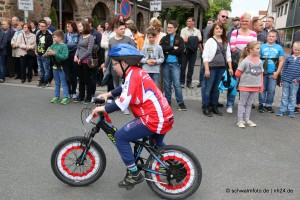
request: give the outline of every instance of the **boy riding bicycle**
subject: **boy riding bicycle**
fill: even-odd
[[[137,65],[144,56],[133,46],[126,44],[118,44],[109,50],[109,55],[112,60],[112,67],[119,76],[122,77],[123,83],[122,85],[107,93],[99,95],[97,98],[103,98],[106,100],[110,97],[118,97],[115,102],[104,106],[96,107],[93,111],[93,115],[102,112],[111,113],[118,110],[124,110],[129,106],[133,113],[135,119],[125,125],[115,133],[116,145],[123,161],[127,167],[127,173],[125,177],[117,186],[124,188],[128,186],[138,184],[142,182],[144,178],[137,167],[135,161],[130,144],[130,142],[149,136],[155,140],[157,146],[164,146],[163,140],[166,133],[171,130],[174,122],[174,118],[172,110],[168,102],[148,73],[141,69]]]

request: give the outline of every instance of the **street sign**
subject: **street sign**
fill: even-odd
[[[130,17],[131,11],[131,6],[129,0],[122,0],[121,4],[120,5],[120,13],[125,17],[123,18],[127,18]]]
[[[150,11],[154,12],[161,11],[161,1],[150,1]]]
[[[33,0],[18,0],[18,9],[20,10],[29,11],[33,11]]]

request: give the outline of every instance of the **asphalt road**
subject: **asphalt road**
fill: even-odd
[[[179,112],[174,104],[175,124],[173,129],[165,138],[165,143],[182,145],[194,152],[200,161],[203,169],[203,178],[199,190],[189,199],[214,200],[238,200],[249,199],[265,200],[300,199],[300,136],[300,114],[294,120],[286,116],[280,117],[267,113],[261,114],[253,109],[252,118],[259,125],[255,128],[238,129],[236,125],[236,113],[230,115],[224,112],[224,117],[215,116],[211,118],[203,116],[199,101],[186,101],[188,112]],[[50,157],[53,149],[61,140],[72,136],[83,135],[84,128],[80,121],[80,112],[84,105],[71,103],[67,105],[51,104],[50,100],[53,95],[53,88],[47,89],[15,86],[0,84],[0,155],[1,159],[0,170],[0,200],[25,200],[96,199],[132,199],[160,199],[148,187],[145,182],[129,191],[117,187],[117,182],[125,176],[125,168],[115,148],[103,134],[96,135],[96,140],[105,151],[107,159],[107,167],[102,177],[96,182],[88,187],[76,188],[64,184],[55,177],[50,167]],[[125,116],[120,112],[111,114],[112,120],[117,127],[132,119],[133,115]]]

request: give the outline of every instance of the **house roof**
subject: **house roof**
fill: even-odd
[[[285,0],[272,0],[272,12],[276,12],[276,5],[283,1],[287,1]]]
[[[290,0],[282,0],[278,2],[275,6],[275,7],[284,3]]]

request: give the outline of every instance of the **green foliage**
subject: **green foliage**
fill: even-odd
[[[53,7],[51,7],[51,11],[50,12],[49,17],[52,21],[51,25],[52,25],[57,28],[58,28],[58,19],[56,11],[57,10]]]
[[[176,20],[178,24],[178,30],[182,30],[180,29],[186,26],[186,21],[188,17],[194,16],[192,8],[187,8],[176,6],[177,7],[172,7],[163,9],[161,13],[160,14],[159,18],[163,24],[164,20]]]
[[[93,26],[96,30],[99,24],[99,21],[97,16],[95,14],[93,17],[94,23],[93,21]]]
[[[209,0],[210,7],[207,11],[206,9],[203,18],[203,26],[201,27],[205,28],[206,26],[206,22],[207,22],[209,18],[216,19],[217,14],[218,16],[219,11],[223,9],[226,10],[231,11],[231,6],[232,0]]]

